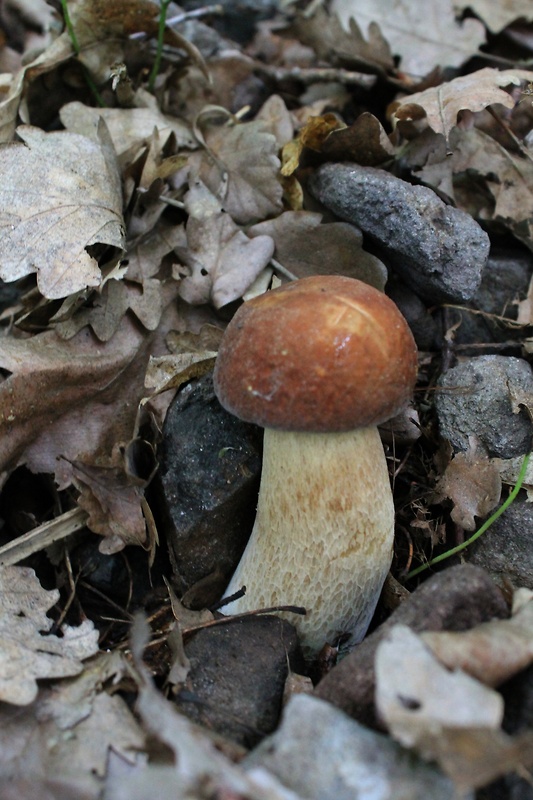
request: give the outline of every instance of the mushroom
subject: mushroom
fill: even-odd
[[[313,659],[326,641],[333,645],[342,637],[354,644],[364,638],[391,563],[394,532],[394,508],[385,456],[377,425],[396,415],[410,398],[417,374],[417,350],[408,325],[393,302],[380,291],[357,280],[339,276],[316,276],[295,281],[242,304],[224,333],[214,372],[215,391],[222,406],[234,415],[265,428],[262,475],[255,523],[248,543],[224,596],[229,597],[245,585],[246,594],[224,606],[224,613],[238,613],[268,606],[292,604],[306,607],[306,617],[288,616],[298,629],[305,655]]]

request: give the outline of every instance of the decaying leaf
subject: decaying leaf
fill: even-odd
[[[405,625],[395,625],[378,647],[375,660],[376,676],[376,704],[379,713],[394,737],[407,747],[416,747],[423,755],[426,737],[429,733],[433,735],[448,727],[482,728],[497,729],[501,724],[503,717],[503,698],[461,671],[450,672],[440,664],[418,635]]]
[[[329,15],[321,4],[311,16],[301,15],[296,18],[294,25],[296,33],[300,39],[314,49],[320,59],[338,64],[369,67],[380,72],[387,72],[393,69],[394,63],[389,45],[376,21],[370,21],[366,40],[359,24],[358,15],[355,13],[346,17],[346,24],[344,28],[339,18],[343,15],[337,11]]]
[[[0,147],[0,168],[3,178],[0,188],[0,277],[6,281],[12,281],[36,272],[39,289],[46,298],[60,298],[100,283],[101,273],[97,262],[87,251],[87,247],[101,242],[122,249],[124,241],[120,179],[112,146],[108,145],[103,130],[101,146],[88,138],[65,132],[46,133],[32,126],[22,126],[17,130],[24,143],[13,142]]]
[[[146,542],[146,526],[141,507],[142,489],[131,481],[122,469],[116,468],[105,468],[81,464],[73,464],[73,481],[80,492],[78,503],[89,515],[87,525],[92,531],[106,537],[100,546],[101,551],[109,554],[119,551],[129,544],[142,545]]]
[[[279,178],[280,163],[277,154],[277,143],[275,137],[264,128],[263,123],[254,121],[235,125],[231,127],[223,126],[210,128],[204,135],[208,149],[199,155],[191,155],[191,184],[197,177],[209,188],[237,224],[248,224],[279,213],[282,209],[282,188]]]
[[[123,154],[134,145],[138,145],[151,136],[155,127],[158,131],[161,148],[173,133],[178,147],[186,147],[191,149],[197,145],[189,126],[181,120],[163,115],[157,107],[144,107],[124,109],[118,108],[93,108],[76,101],[67,104],[62,107],[60,114],[61,121],[67,130],[83,135],[89,135],[89,131],[93,128],[95,119],[101,118],[105,121],[118,156]]]
[[[496,687],[533,663],[533,601],[530,601],[508,620],[495,620],[480,625],[470,630],[462,632],[423,632],[420,637],[443,665],[452,670],[460,669],[489,686]]]
[[[267,235],[275,241],[275,258],[286,269],[299,278],[319,274],[338,274],[359,279],[380,289],[384,288],[387,276],[386,269],[381,260],[362,249],[362,233],[355,227],[345,222],[334,222],[322,225],[322,214],[306,211],[287,211],[275,218],[252,226],[247,231],[248,235],[253,237]]]
[[[87,620],[76,628],[64,626],[62,639],[49,633],[54,621],[45,614],[59,600],[58,590],[45,591],[41,586],[33,570],[25,567],[0,567],[0,640],[0,700],[19,706],[27,705],[34,700],[38,692],[37,679],[76,675],[83,670],[82,661],[98,651],[98,633],[91,622]]]
[[[180,296],[189,303],[196,304],[211,303],[218,308],[241,297],[245,291],[269,262],[274,252],[274,242],[269,236],[263,235],[251,239],[242,232],[227,213],[221,212],[203,219],[189,218],[186,228],[187,240],[187,248],[176,248],[176,252],[183,266],[175,267],[175,275],[180,278]]]
[[[125,661],[119,652],[102,654],[88,664],[82,674],[75,678],[63,680],[41,689],[35,702],[24,708],[4,704],[0,710],[0,754],[1,792],[5,795],[6,784],[17,789],[17,797],[31,798],[36,790],[42,798],[63,797],[97,800],[101,795],[103,778],[113,755],[124,768],[143,761],[144,733],[126,703],[117,693],[102,690],[102,686],[115,684],[125,671]]]
[[[477,527],[475,517],[482,518],[488,515],[498,504],[501,494],[501,479],[497,464],[474,446],[470,446],[467,452],[457,453],[447,466],[435,489],[441,498],[450,498],[454,504],[451,514],[452,519],[465,530],[472,531]]]
[[[533,21],[533,12],[529,0],[507,0],[502,3],[496,3],[491,0],[454,0],[454,7],[463,13],[467,8],[475,13],[486,25],[492,33],[498,33],[508,26],[512,23],[521,19],[529,21]]]
[[[442,84],[408,96],[401,101],[395,113],[396,119],[404,103],[421,107],[425,113],[429,125],[436,133],[440,133],[447,139],[451,131],[458,123],[458,114],[465,109],[478,112],[490,105],[498,103],[510,109],[517,103],[510,93],[505,91],[505,87],[519,86],[521,82],[533,80],[533,72],[522,70],[508,70],[500,71],[487,67],[464,76],[459,77]]]
[[[423,77],[437,66],[461,66],[485,41],[484,25],[476,19],[468,18],[459,22],[456,18],[452,0],[428,0],[424,7],[424,13],[420,13],[420,5],[414,0],[399,3],[394,0],[384,0],[378,4],[370,0],[333,0],[332,8],[347,29],[351,17],[364,29],[371,24],[378,25],[392,52],[401,56],[400,68],[414,76]]]

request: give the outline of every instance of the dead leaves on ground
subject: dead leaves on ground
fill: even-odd
[[[503,717],[503,698],[494,689],[533,663],[533,605],[530,591],[520,590],[515,593],[516,611],[510,619],[492,621],[463,632],[427,632],[416,634],[405,626],[395,625],[378,648],[376,656],[376,702],[378,710],[393,737],[429,760],[435,760],[460,791],[470,791],[485,785],[509,771],[531,767],[533,763],[533,734],[529,731],[510,737],[501,728]]]

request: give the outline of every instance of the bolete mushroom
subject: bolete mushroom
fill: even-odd
[[[394,508],[386,460],[377,425],[396,415],[411,397],[417,370],[416,346],[408,326],[395,304],[380,291],[359,281],[342,276],[316,276],[296,281],[242,304],[224,333],[214,372],[215,391],[222,406],[238,417],[265,427],[263,465],[256,520],[249,541],[224,596],[228,597],[246,585],[246,594],[223,608],[225,614],[278,605],[292,604],[306,607],[306,617],[289,616],[299,631],[306,657],[313,658],[326,641],[333,644],[345,633],[353,643],[361,640],[366,632],[391,562],[394,531]]]

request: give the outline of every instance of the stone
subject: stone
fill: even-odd
[[[310,178],[308,188],[315,197],[342,219],[357,226],[383,250],[395,272],[425,301],[433,303],[463,303],[473,297],[480,285],[483,269],[489,256],[490,238],[469,214],[446,204],[429,188],[410,184],[380,169],[352,164],[330,163],[321,166]]]
[[[301,694],[292,697],[284,711],[282,723],[278,730],[259,745],[243,762],[245,769],[265,768],[290,789],[308,800],[322,800],[329,797],[338,800],[440,800],[454,800],[453,784],[436,768],[422,761],[386,736],[367,729],[332,706],[312,696]]]
[[[223,409],[214,394],[211,373],[190,383],[176,395],[166,415],[162,440],[158,448],[159,471],[156,477],[154,510],[159,526],[166,534],[174,570],[175,586],[181,594],[194,584],[212,575],[212,603],[220,596],[237,564],[253,527],[261,467],[262,432],[260,428],[241,421]]]
[[[510,581],[515,588],[525,587],[533,591],[533,550],[531,546],[531,533],[533,529],[533,505],[526,501],[515,500],[500,518],[496,520],[480,538],[465,551],[465,556],[469,562],[485,569],[500,583]]]
[[[465,359],[442,375],[439,379],[435,400],[440,432],[456,450],[465,451],[469,448],[469,439],[473,436],[485,449],[489,456],[508,459],[524,454],[530,450],[533,431],[533,425],[525,409],[521,408],[518,413],[514,413],[514,396],[533,399],[533,374],[530,366],[525,360],[509,356],[488,355]]]
[[[177,695],[176,701],[182,712],[194,721],[207,727],[245,747],[253,747],[266,735],[273,731],[279,720],[285,683],[290,665],[292,670],[301,672],[305,667],[294,627],[284,620],[270,615],[258,615],[230,621],[225,624],[199,630],[185,646],[185,653],[191,664],[184,691]]]

